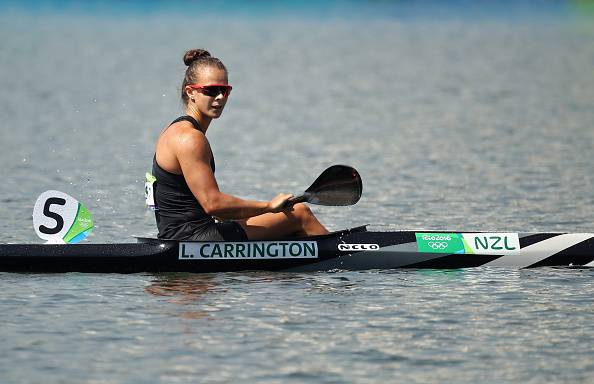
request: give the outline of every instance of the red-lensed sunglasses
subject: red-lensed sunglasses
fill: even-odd
[[[215,97],[221,94],[225,97],[228,97],[232,90],[232,86],[227,84],[215,84],[207,85],[189,84],[188,86],[193,89],[197,90],[201,93],[207,96],[211,97]]]

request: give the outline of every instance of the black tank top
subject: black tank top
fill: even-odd
[[[171,173],[161,168],[157,162],[155,153],[153,160],[152,173],[156,180],[154,187],[154,197],[157,208],[155,213],[158,230],[158,237],[163,238],[172,239],[187,238],[201,231],[206,231],[215,224],[214,219],[206,213],[198,201],[192,193],[185,180],[184,176]],[[198,122],[192,116],[181,116],[172,122],[170,125],[180,121],[188,121],[198,130],[203,132]],[[215,173],[215,164],[214,157],[211,152],[211,170]]]

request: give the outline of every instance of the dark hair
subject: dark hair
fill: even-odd
[[[192,49],[185,52],[183,59],[184,64],[188,67],[185,73],[184,79],[182,83],[181,92],[182,101],[187,105],[188,97],[185,91],[186,85],[193,84],[198,82],[199,73],[201,68],[209,66],[221,69],[227,73],[227,70],[223,63],[217,58],[212,56],[209,52],[203,49]]]

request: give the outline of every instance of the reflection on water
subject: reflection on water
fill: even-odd
[[[159,297],[167,298],[168,302],[185,306],[195,305],[209,293],[216,285],[213,275],[199,274],[171,273],[173,274],[163,274],[157,275],[151,280],[150,284],[145,287],[145,291],[150,294]],[[193,319],[198,319],[208,316],[208,312],[197,310],[185,310],[178,313],[182,318]]]
[[[459,278],[464,277],[465,269],[420,269],[418,270],[414,270],[414,274],[421,276],[441,277],[446,278]]]
[[[254,272],[214,274],[170,273],[154,275],[144,290],[148,293],[168,303],[176,305],[174,312],[182,318],[191,319],[202,319],[222,311],[238,310],[237,306],[246,301],[245,292],[260,292],[264,295],[268,294],[273,295],[283,290],[290,290],[297,289],[305,295],[320,297],[324,299],[330,299],[334,296],[345,297],[355,294],[359,284],[356,278],[325,273],[311,274]],[[261,310],[267,311],[266,307]]]

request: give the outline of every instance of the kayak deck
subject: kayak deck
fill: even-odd
[[[370,232],[364,226],[320,236],[298,239],[284,239],[272,241],[218,242],[189,242],[148,238],[138,238],[136,243],[102,244],[0,244],[0,271],[11,272],[83,272],[106,273],[167,272],[224,272],[250,270],[309,272],[314,271],[386,269],[403,268],[464,268],[484,266],[503,266],[524,268],[546,266],[585,266],[594,262],[594,234],[541,233],[537,234],[495,233],[397,231],[393,232]]]

